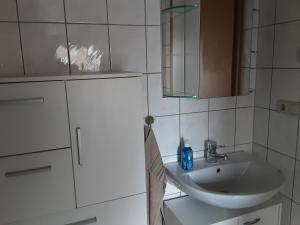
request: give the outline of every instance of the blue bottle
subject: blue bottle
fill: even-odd
[[[192,170],[193,168],[193,152],[192,148],[191,148],[188,140],[185,140],[184,146],[181,151],[181,165],[182,169],[187,170]]]

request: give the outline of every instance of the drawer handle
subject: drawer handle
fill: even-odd
[[[257,218],[252,221],[246,222],[245,221],[244,225],[251,225],[256,224],[261,221],[261,218]]]
[[[93,217],[95,218],[92,218],[76,222],[67,224],[65,225],[86,225],[90,224],[97,223],[97,217]]]
[[[81,165],[82,165],[82,156],[83,154],[82,149],[82,145],[81,132],[81,128],[79,127],[77,127],[76,130],[77,145],[78,153],[78,164]]]
[[[28,103],[32,103],[43,104],[45,101],[46,100],[42,97],[34,97],[32,98],[26,98],[14,99],[0,100],[0,105],[8,105],[17,104]]]
[[[28,169],[16,171],[6,172],[5,175],[6,178],[10,178],[14,177],[27,175],[37,173],[45,172],[50,171],[52,167],[50,166],[52,165],[48,165],[48,166],[41,167]]]

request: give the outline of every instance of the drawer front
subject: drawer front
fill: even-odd
[[[257,211],[240,217],[239,220],[239,225],[280,225],[280,220],[281,206],[279,205],[275,205],[277,206],[274,206]]]
[[[64,82],[38,82],[34,83],[0,84],[0,122],[1,126],[0,133],[0,156],[10,155],[61,148],[70,147],[70,143],[66,97],[65,87]]]
[[[147,217],[146,198],[146,194],[139,195],[95,205],[72,210],[65,212],[51,215],[34,219],[17,222],[9,225],[147,225]]]
[[[4,224],[8,222],[59,211],[69,209],[75,208],[75,197],[72,167],[71,149],[63,149],[55,151],[38,153],[25,155],[1,158],[0,163],[0,225]]]

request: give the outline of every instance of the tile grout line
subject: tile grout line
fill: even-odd
[[[107,22],[106,27],[107,25],[108,38],[108,42],[109,54],[110,70],[111,72],[112,70],[112,62],[111,47],[111,42],[110,33],[109,18],[109,11],[108,4],[108,0],[106,0],[106,14]]]
[[[17,20],[19,35],[20,46],[21,56],[22,62],[23,72],[23,76],[26,76],[25,62],[24,59],[23,47],[22,40],[21,30],[20,19],[19,13],[18,0],[15,0],[16,6],[17,19],[18,21]]]
[[[68,60],[69,74],[72,74],[71,64],[70,49],[69,40],[68,29],[67,24],[68,26],[67,22],[66,7],[65,0],[63,0],[64,17],[65,32],[66,36],[66,40],[67,44],[66,49],[67,47]]]

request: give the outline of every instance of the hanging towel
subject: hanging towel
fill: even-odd
[[[148,211],[149,225],[162,225],[161,219],[161,215],[163,204],[163,198],[165,193],[166,183],[166,175],[158,145],[156,141],[154,133],[151,128],[145,127],[144,131],[145,137],[145,153],[146,159],[147,181],[148,205]]]

